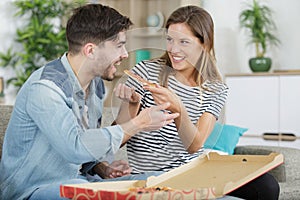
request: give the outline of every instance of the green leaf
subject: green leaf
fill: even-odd
[[[245,30],[249,37],[249,40],[248,44],[254,44],[256,49],[256,56],[261,58],[265,54],[269,45],[273,45],[277,46],[280,42],[278,38],[272,33],[276,31],[275,23],[272,18],[273,11],[269,7],[265,5],[261,5],[257,0],[253,0],[252,4],[247,3],[244,10],[240,13],[239,18],[240,27]]]
[[[15,20],[21,20],[25,22],[16,30],[14,44],[5,52],[0,52],[0,62],[2,67],[12,67],[15,71],[16,75],[9,80],[9,84],[19,87],[26,81],[31,73],[43,65],[47,62],[56,58],[67,50],[67,42],[65,36],[65,27],[61,25],[59,26],[55,25],[56,31],[54,33],[54,28],[53,19],[62,18],[66,18],[71,14],[70,10],[80,5],[73,2],[79,2],[84,3],[84,0],[67,2],[64,0],[16,0],[11,2],[16,9],[15,14]]]

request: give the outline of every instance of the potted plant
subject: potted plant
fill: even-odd
[[[16,17],[24,19],[24,23],[22,27],[18,28],[16,31],[15,43],[6,52],[0,53],[0,66],[13,68],[15,72],[15,76],[7,80],[7,85],[11,84],[18,88],[20,88],[30,75],[34,71],[40,67],[46,62],[56,58],[67,50],[67,43],[65,37],[65,27],[62,22],[65,17],[69,14],[72,8],[84,3],[84,0],[76,0],[75,3],[68,3],[63,0],[36,0],[32,1],[26,0],[17,0],[12,3],[16,6]]]
[[[241,12],[239,16],[240,27],[248,32],[250,39],[248,44],[254,44],[256,52],[256,57],[250,58],[249,63],[250,67],[253,72],[266,72],[270,70],[272,62],[270,57],[265,57],[265,53],[267,52],[267,47],[273,45],[277,46],[280,42],[278,38],[273,33],[276,29],[276,27],[272,17],[273,12],[268,6],[259,4],[257,0],[253,0],[252,4],[247,4],[246,9]]]

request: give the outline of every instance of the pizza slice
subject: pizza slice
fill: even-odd
[[[155,83],[153,83],[149,81],[144,79],[138,75],[134,73],[129,70],[124,70],[125,75],[126,74],[137,81],[144,85],[146,85],[150,87],[157,87],[157,84]]]

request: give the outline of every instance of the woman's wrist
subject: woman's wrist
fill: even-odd
[[[174,105],[169,107],[169,110],[173,113],[180,113],[180,115],[182,111],[185,106],[184,105],[181,101],[179,101],[177,106],[176,104]]]

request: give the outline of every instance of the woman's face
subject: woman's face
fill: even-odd
[[[195,36],[194,35],[190,29],[189,26],[184,23],[176,23],[178,24],[173,24],[169,26],[167,33],[167,51],[171,61],[174,69],[179,70],[184,70],[188,68],[194,67],[199,59],[200,53],[203,49],[202,44],[201,44],[199,39]]]

